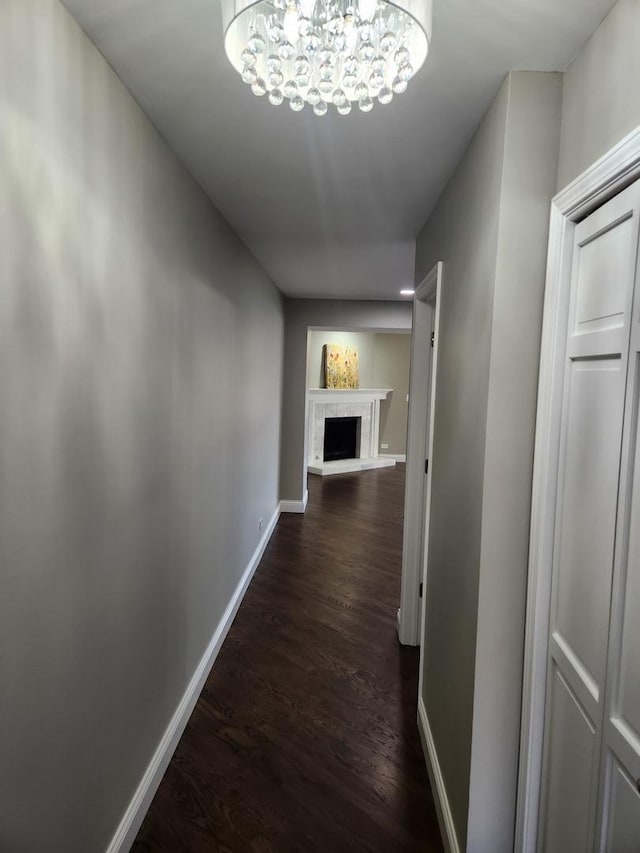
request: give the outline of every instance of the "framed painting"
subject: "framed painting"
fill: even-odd
[[[359,374],[358,351],[356,347],[347,345],[325,344],[323,348],[323,359],[325,387],[335,389],[359,389]]]

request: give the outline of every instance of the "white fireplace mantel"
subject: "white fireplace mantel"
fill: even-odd
[[[307,390],[308,412],[308,471],[323,475],[395,465],[395,461],[387,457],[382,458],[378,456],[380,402],[388,397],[393,389],[311,389]],[[324,462],[324,441],[325,419],[337,417],[361,417],[360,436],[360,456],[356,459]]]
[[[346,402],[369,402],[380,401],[386,399],[393,389],[335,389],[320,388],[307,390],[308,399],[325,403]]]

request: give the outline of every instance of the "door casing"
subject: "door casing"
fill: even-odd
[[[424,472],[425,459],[431,456],[433,432],[433,409],[437,353],[438,315],[443,264],[438,262],[416,289],[414,298],[411,354],[404,524],[400,611],[398,615],[398,636],[402,644],[415,646],[421,643],[422,611],[423,599],[419,599],[419,586],[425,579],[426,557],[428,546],[428,526],[431,476],[425,479]],[[432,331],[434,335],[435,346],[431,346]]]

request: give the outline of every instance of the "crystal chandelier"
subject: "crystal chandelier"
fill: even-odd
[[[405,92],[410,81],[426,59],[431,33],[431,0],[277,0],[223,0],[223,17],[225,29],[225,48],[230,61],[256,96],[267,95],[271,105],[278,106],[286,100],[293,111],[301,111],[308,103],[316,115],[325,115],[332,104],[340,115],[348,115],[355,103],[364,112],[370,112],[376,99],[380,104],[389,104],[394,96]]]

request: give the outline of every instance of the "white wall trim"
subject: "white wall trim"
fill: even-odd
[[[536,853],[543,746],[551,577],[562,388],[564,343],[567,331],[566,289],[570,278],[573,237],[575,224],[640,177],[640,126],[595,163],[552,200],[540,364],[533,479],[523,686],[523,701],[515,843],[516,853]]]
[[[553,202],[560,212],[574,223],[583,218],[640,177],[640,159],[638,155],[640,148],[640,126],[631,132],[572,182],[554,198]]]
[[[282,500],[280,503],[280,512],[285,513],[305,513],[308,502],[309,495],[308,490],[305,490],[304,497],[302,501],[294,500]]]
[[[201,659],[171,720],[107,849],[107,853],[128,853],[134,841],[191,715],[213,665],[216,659],[278,521],[280,513],[279,506],[274,512],[236,588],[204,654]]]
[[[379,457],[385,458],[389,458],[395,460],[396,462],[400,462],[405,463],[406,461],[406,454],[399,454],[379,453]]]
[[[461,853],[461,848],[458,841],[452,814],[440,765],[438,759],[435,744],[428,720],[426,709],[421,695],[418,702],[418,726],[430,781],[435,803],[437,816],[444,847],[446,853]]]
[[[419,677],[419,696],[424,697],[424,684],[425,658],[427,646],[426,637],[427,622],[428,568],[428,555],[430,532],[432,479],[436,461],[434,457],[434,439],[438,359],[440,332],[440,319],[442,299],[443,273],[444,266],[442,261],[436,264],[437,274],[435,283],[425,294],[425,298],[431,301],[434,313],[433,324],[434,345],[432,349],[431,379],[429,391],[428,412],[428,436],[427,457],[429,461],[429,474],[427,481],[425,501],[424,536],[424,558],[422,568],[423,595],[419,602],[420,608],[420,654]]]

